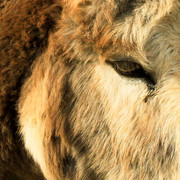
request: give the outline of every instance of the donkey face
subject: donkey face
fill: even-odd
[[[179,162],[179,123],[180,115],[179,111],[180,105],[178,98],[180,94],[180,62],[179,58],[180,38],[180,3],[176,0],[133,1],[133,3],[126,0],[122,1],[107,0],[91,1],[74,0],[70,2],[65,1],[61,4],[63,8],[61,18],[57,24],[57,32],[50,35],[48,48],[44,54],[36,59],[32,67],[32,74],[26,81],[23,86],[19,103],[20,126],[25,145],[35,160],[40,166],[47,179],[103,179],[107,180],[118,179],[180,179],[178,166]]]

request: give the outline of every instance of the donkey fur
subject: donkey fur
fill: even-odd
[[[180,133],[179,125],[180,113],[179,109],[180,83],[180,4],[179,0],[53,0],[7,0],[0,3],[0,150],[0,179],[19,179],[78,180],[104,180],[141,179],[145,180],[180,179],[179,159],[180,147]],[[107,61],[126,61],[126,60],[135,62],[141,66],[153,83],[142,78],[128,77],[116,71]]]

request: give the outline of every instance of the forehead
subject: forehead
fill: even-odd
[[[180,38],[179,34],[180,32],[180,10],[180,4],[179,0],[105,0],[75,0],[70,2],[67,11],[71,16],[76,25],[77,31],[72,36],[76,35],[82,38],[84,42],[92,44],[94,48],[101,56],[103,60],[105,60],[112,56],[114,57],[121,56],[130,56],[137,60],[142,64],[146,65],[151,60],[155,58],[158,63],[158,56],[162,56],[162,52],[165,56],[170,51],[172,52],[173,47],[179,46]],[[171,45],[171,48],[167,50]]]
[[[178,25],[178,17],[179,11],[177,7],[175,2],[171,1],[167,1],[163,0],[164,1],[147,1],[143,3],[134,3],[134,6],[131,6],[132,9],[127,9],[127,11],[122,12],[118,13],[112,18],[112,22],[108,23],[104,28],[104,32],[103,32],[101,37],[98,42],[98,46],[99,45],[103,47],[109,44],[108,48],[104,48],[108,51],[104,54],[120,53],[126,55],[139,56],[143,59],[144,53],[151,51],[150,45],[154,46],[156,43],[166,43],[162,41],[172,39],[172,35],[173,33],[176,37],[179,30],[171,28]],[[119,5],[121,4],[119,1]]]

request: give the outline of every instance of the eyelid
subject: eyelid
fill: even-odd
[[[130,56],[129,57],[125,56],[127,57],[122,56],[115,55],[111,56],[108,60],[108,61],[117,62],[127,61],[128,62],[137,63],[135,59]]]
[[[114,67],[116,66],[119,67],[120,70],[122,66],[122,69],[125,68],[123,69],[128,68],[129,65],[129,68],[132,68],[132,70],[135,69],[133,70],[142,68],[143,69],[140,64],[137,63],[133,61],[122,60],[118,61],[106,61],[106,63]]]

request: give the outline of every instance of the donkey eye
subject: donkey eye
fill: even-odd
[[[147,75],[147,74],[144,70],[138,63],[127,61],[107,61],[108,64],[112,66],[115,70],[117,72],[122,75],[129,77],[140,78],[146,77]]]
[[[107,61],[107,65],[108,64],[114,68],[116,72],[120,74],[121,75],[131,78],[140,78],[144,80],[146,82],[149,89],[152,90],[154,89],[156,83],[154,79],[152,78],[150,74],[145,71],[142,67],[142,66],[137,63],[129,61]]]

